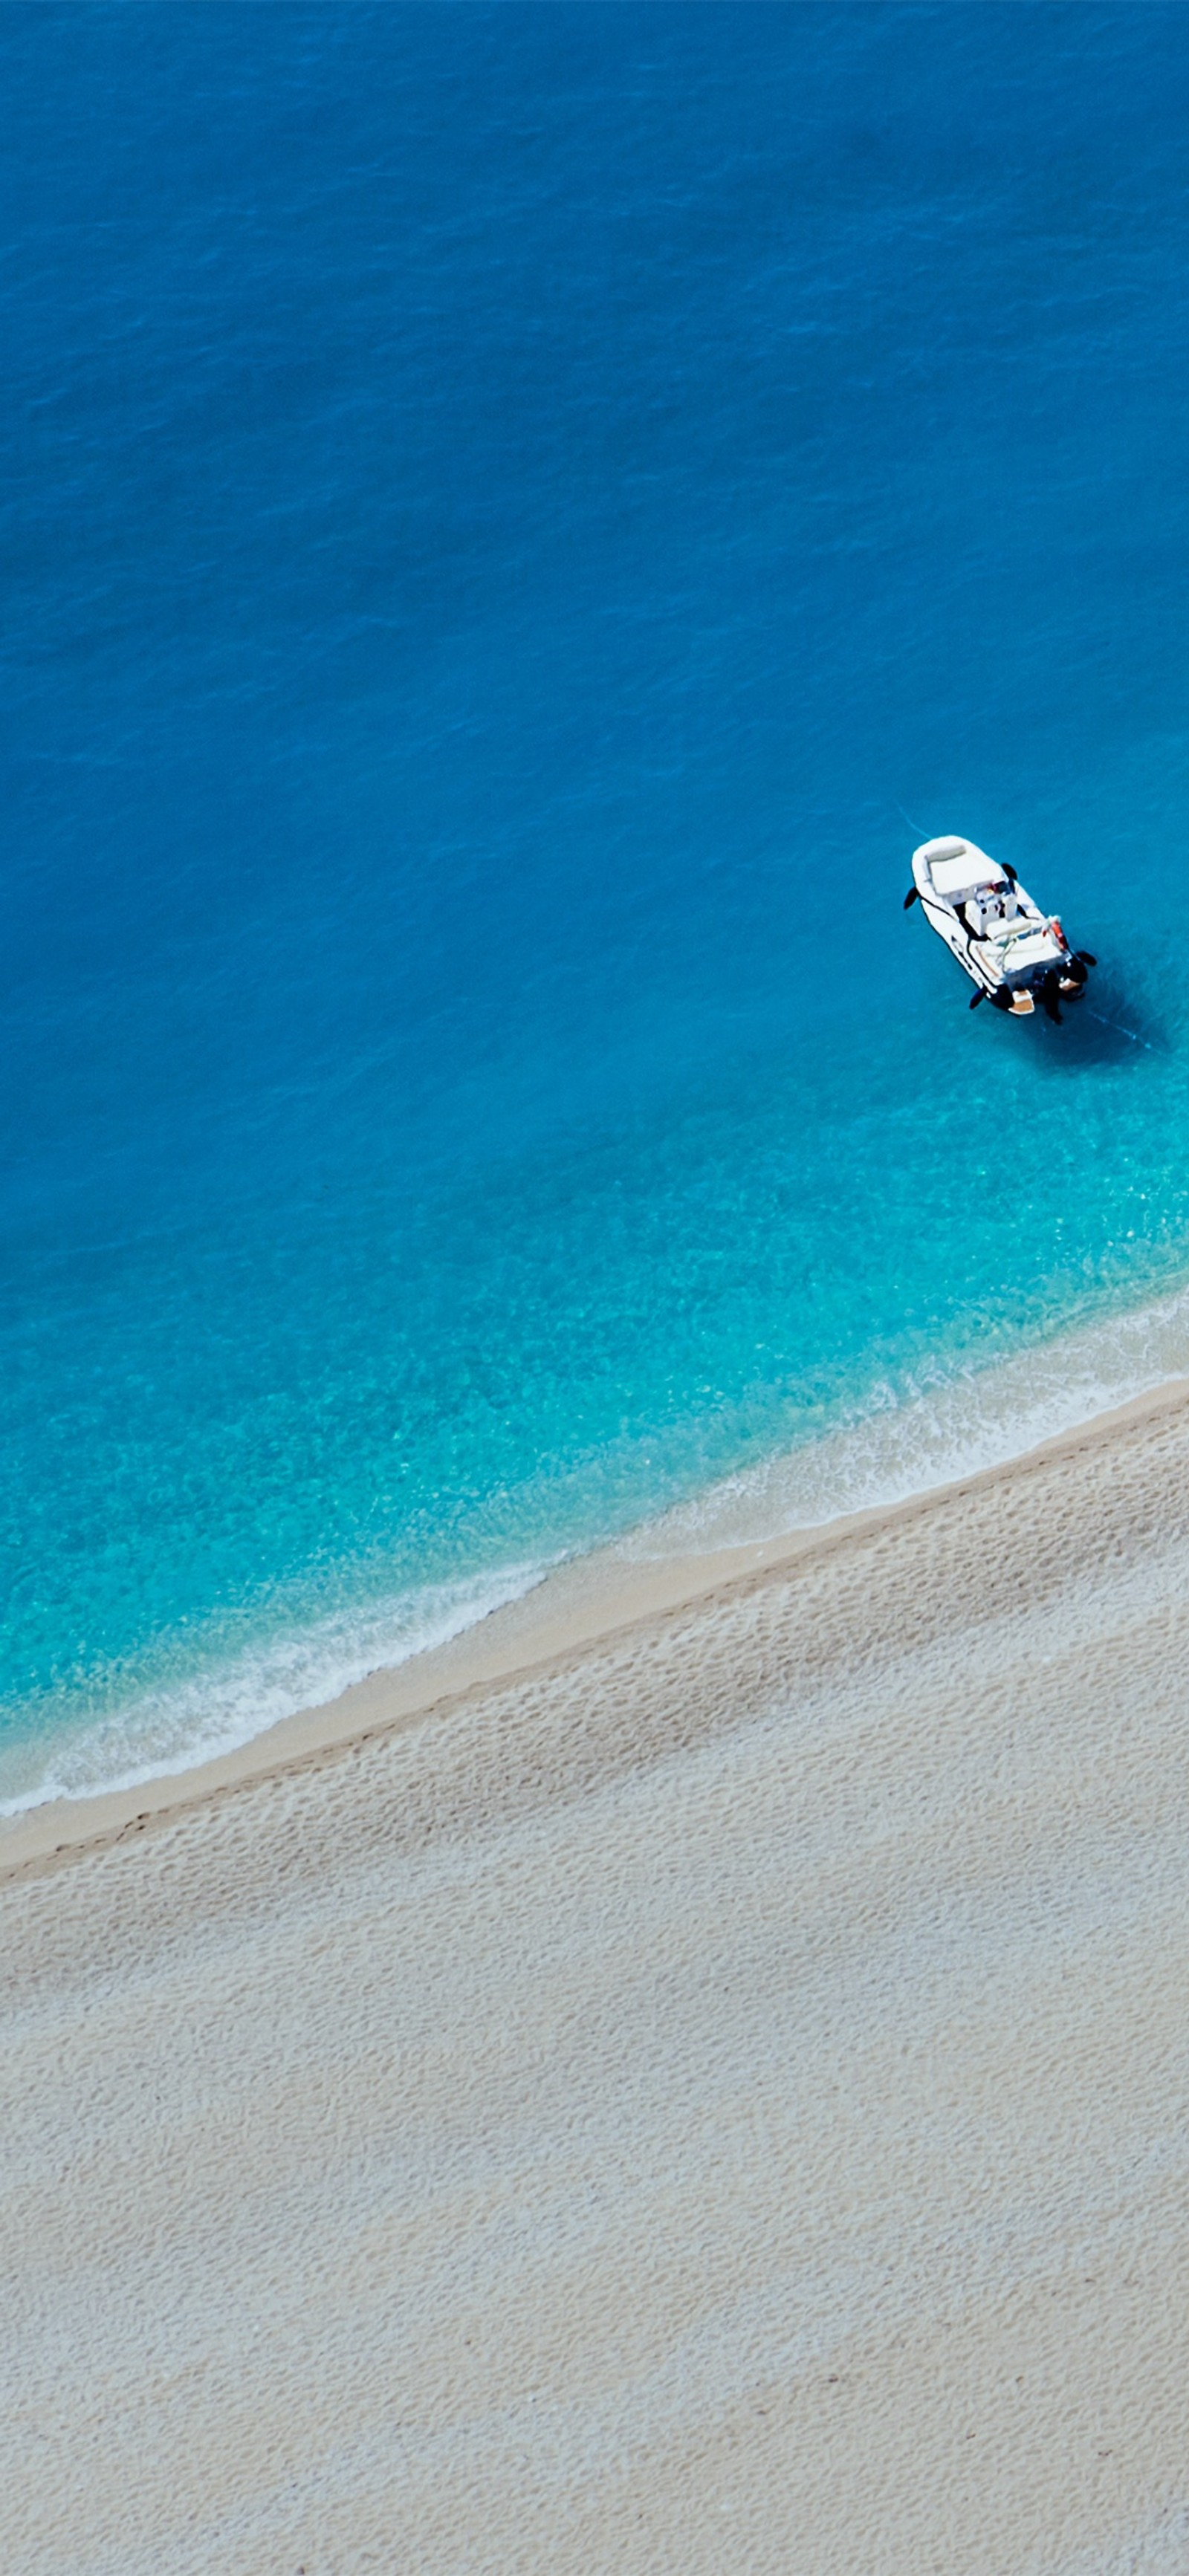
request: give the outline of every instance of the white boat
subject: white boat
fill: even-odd
[[[1059,919],[1041,911],[1010,865],[995,863],[971,841],[945,835],[920,844],[911,857],[914,883],[905,900],[905,910],[919,898],[927,919],[977,988],[969,1006],[974,1009],[987,997],[997,1007],[1018,1016],[1030,1014],[1039,1005],[1054,1022],[1062,1019],[1061,1003],[1080,997],[1095,959],[1089,951],[1071,949]]]

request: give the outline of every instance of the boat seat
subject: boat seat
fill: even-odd
[[[935,891],[952,902],[960,903],[964,897],[995,880],[1000,872],[976,850],[966,848],[957,856],[932,861],[929,872]]]
[[[1040,963],[1054,963],[1059,953],[1047,929],[1040,925],[1027,924],[1021,934],[1012,939],[1010,947],[1010,965],[1012,971]]]
[[[961,909],[964,920],[975,936],[1002,938],[1006,934],[1016,935],[1027,923],[1027,916],[1022,913],[1013,888],[1009,886],[1001,893],[983,888],[967,899]]]

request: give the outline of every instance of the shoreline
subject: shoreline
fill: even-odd
[[[13,2468],[0,2508],[9,2565],[244,2575],[392,2561],[393,2533],[428,2576],[474,2567],[680,2566],[785,2566],[790,2532],[819,2576],[844,2576],[876,2555],[889,2574],[1180,2567],[1188,2540],[1183,2429],[1189,2310],[1186,2167],[1189,1785],[1189,1388],[1182,1381],[968,1479],[728,1563],[579,1568],[419,1672],[406,1666],[245,1750],[245,1777],[175,1778],[131,1820],[31,1859],[1,1886],[10,2334],[0,2368]]]
[[[403,1734],[496,1688],[568,1670],[605,1644],[699,1606],[744,1595],[805,1565],[816,1565],[878,1532],[901,1530],[958,1498],[1027,1480],[1053,1462],[1108,1447],[1144,1425],[1176,1417],[1189,1403],[1189,1378],[1170,1379],[1008,1458],[895,1500],[773,1538],[689,1554],[639,1558],[622,1542],[561,1563],[523,1593],[444,1643],[370,1674],[335,1697],[287,1716],[228,1752],[123,1788],[73,1797],[50,1798],[0,1822],[0,1882],[136,1837],[165,1819],[274,1777],[325,1765],[373,1739]]]

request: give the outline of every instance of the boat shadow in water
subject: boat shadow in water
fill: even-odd
[[[1083,998],[1062,1004],[1062,1025],[1056,1026],[1038,1011],[1031,1032],[1045,1070],[1061,1071],[1132,1062],[1139,1066],[1152,1057],[1169,1053],[1168,1039],[1160,1023],[1109,985],[1092,981]]]

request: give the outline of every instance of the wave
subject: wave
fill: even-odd
[[[1174,1295],[980,1365],[936,1365],[876,1387],[843,1424],[723,1480],[612,1541],[609,1555],[637,1564],[768,1541],[863,1510],[885,1506],[999,1464],[1189,1372],[1189,1287]],[[0,1816],[10,1817],[50,1800],[132,1788],[233,1752],[297,1711],[324,1704],[380,1667],[393,1667],[445,1643],[540,1584],[562,1557],[554,1555],[371,1599],[345,1596],[320,1616],[291,1615],[269,1638],[237,1651],[208,1650],[200,1666],[129,1694],[99,1716],[62,1722],[8,1750],[0,1778]]]
[[[251,1648],[216,1659],[208,1653],[200,1668],[129,1696],[102,1716],[12,1747],[4,1758],[0,1816],[12,1817],[44,1802],[137,1787],[154,1778],[174,1775],[234,1751],[300,1710],[324,1704],[373,1672],[444,1644],[539,1583],[549,1568],[523,1565],[432,1584],[373,1602],[345,1601],[330,1614],[291,1624]]]
[[[620,1544],[620,1552],[639,1562],[773,1540],[859,1511],[887,1506],[1008,1461],[1159,1386],[1189,1376],[1189,1287],[1163,1299],[979,1364],[938,1364],[874,1388],[849,1419],[805,1444],[732,1476],[638,1529]]]

